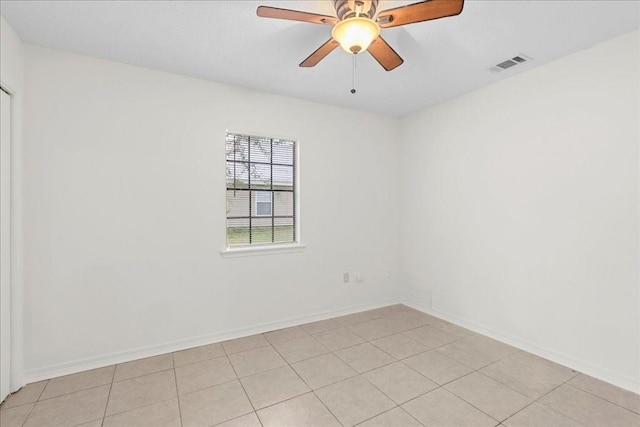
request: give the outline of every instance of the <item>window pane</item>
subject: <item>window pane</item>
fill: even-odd
[[[246,217],[250,216],[249,191],[235,190],[227,190],[227,217],[235,217],[242,216]]]
[[[273,165],[273,183],[274,189],[293,189],[293,166],[281,166]]]
[[[248,155],[249,139],[247,136],[239,135],[228,134],[226,140],[226,156],[227,160],[234,161],[248,161]]]
[[[293,218],[276,218],[274,221],[274,242],[282,243],[287,242],[293,242],[294,240],[293,226],[294,222]]]
[[[285,141],[277,139],[273,139],[273,163],[279,164],[290,165],[294,165],[294,142],[290,141]]]
[[[277,216],[293,216],[294,212],[294,203],[293,193],[277,191],[273,193],[274,215]]]
[[[255,164],[252,163],[250,168],[251,182],[251,188],[256,188],[271,189],[271,165]]]
[[[248,179],[249,175],[248,170],[248,165],[243,163],[229,162],[228,160],[226,167],[226,178],[227,188],[248,188]]]
[[[251,137],[251,162],[258,162],[271,163],[271,138]]]
[[[252,243],[272,243],[272,227],[271,218],[253,218],[252,221]]]
[[[227,219],[227,245],[250,244],[249,235],[249,219]]]

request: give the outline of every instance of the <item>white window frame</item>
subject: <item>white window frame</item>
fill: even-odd
[[[294,222],[296,241],[289,243],[279,243],[257,244],[249,246],[235,246],[229,247],[226,242],[226,215],[222,230],[222,236],[224,236],[225,246],[220,251],[221,258],[233,258],[240,257],[270,255],[303,252],[307,246],[302,243],[301,216],[300,204],[301,196],[300,161],[301,157],[302,145],[300,140],[286,135],[279,135],[271,132],[241,131],[227,129],[223,135],[223,141],[227,134],[231,133],[256,136],[263,135],[270,135],[270,138],[294,141],[296,145],[295,154],[294,183],[295,181],[295,215]],[[225,177],[222,181],[222,195],[226,201],[226,166],[223,166]],[[225,156],[223,159],[223,165],[226,165]]]

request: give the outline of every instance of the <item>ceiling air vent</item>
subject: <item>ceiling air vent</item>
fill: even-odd
[[[532,58],[522,54],[518,55],[506,60],[490,68],[490,70],[496,72],[500,72],[521,64],[531,60]]]

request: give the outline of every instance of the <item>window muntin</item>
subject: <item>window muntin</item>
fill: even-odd
[[[226,142],[226,169],[227,243],[228,247],[261,244],[292,243],[297,241],[296,218],[296,186],[295,177],[296,141],[246,135],[234,133],[227,133]]]

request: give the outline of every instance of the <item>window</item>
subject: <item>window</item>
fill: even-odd
[[[296,142],[288,140],[245,135],[234,133],[226,133],[226,189],[227,243],[229,247],[238,246],[292,243],[297,241],[296,218],[296,187],[295,178]]]

